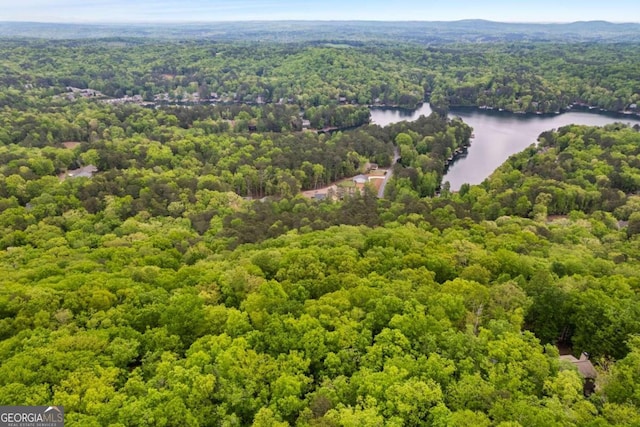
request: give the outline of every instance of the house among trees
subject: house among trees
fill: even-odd
[[[68,99],[74,99],[77,95],[85,98],[96,97],[102,97],[104,96],[100,91],[88,88],[80,88],[68,86],[66,88],[69,93]]]
[[[352,178],[353,181],[357,189],[362,190],[367,182],[369,182],[369,178],[365,175],[360,174]]]
[[[581,375],[585,380],[583,388],[583,394],[587,397],[591,395],[595,390],[595,380],[597,377],[597,373],[592,363],[591,362],[587,353],[583,352],[579,359],[570,354],[568,355],[561,355],[560,360],[571,362],[578,370]]]
[[[94,173],[98,171],[97,167],[93,165],[87,165],[89,166],[82,167],[74,170],[70,170],[65,174],[65,178],[73,178],[84,177],[91,178]]]
[[[80,145],[81,145],[81,142],[71,141],[65,141],[67,142],[62,142],[61,144],[64,148],[73,150],[74,149]]]

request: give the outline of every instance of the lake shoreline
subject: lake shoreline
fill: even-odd
[[[556,114],[521,114],[505,111],[490,110],[467,106],[467,107],[450,108],[449,117],[460,119],[473,128],[474,138],[468,149],[450,159],[441,182],[449,181],[451,190],[456,191],[463,183],[479,184],[512,155],[517,153],[536,143],[539,136],[543,132],[573,124],[593,126],[603,126],[617,122],[640,126],[640,116],[635,115],[601,111],[593,108],[578,106]],[[379,107],[371,110],[371,122],[383,126],[404,120],[413,121],[421,115],[429,115],[432,111],[429,104],[425,102],[417,110],[408,110]]]
[[[527,118],[534,117],[554,117],[573,112],[583,112],[591,114],[623,119],[640,119],[640,112],[629,112],[613,111],[585,105],[577,104],[573,104],[568,107],[557,112],[548,113],[536,112],[532,113],[528,112],[515,112],[507,110],[502,110],[489,107],[490,108],[482,108],[482,106],[450,106],[449,111],[450,114],[456,111],[476,111],[488,114],[503,115]]]

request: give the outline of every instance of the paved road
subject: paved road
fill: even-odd
[[[378,198],[382,198],[384,197],[384,193],[388,180],[392,178],[393,172],[393,167],[396,163],[400,157],[398,147],[394,147],[394,158],[388,171],[382,184],[379,189],[378,194]]]

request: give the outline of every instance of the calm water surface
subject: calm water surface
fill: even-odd
[[[372,123],[377,124],[383,127],[387,125],[405,120],[408,121],[413,121],[417,119],[422,115],[429,116],[432,111],[428,103],[423,103],[418,109],[412,110],[383,107],[373,107],[370,111]]]
[[[640,122],[640,118],[629,116],[619,116],[577,111],[573,111],[556,115],[520,115],[473,109],[452,109],[450,116],[462,118],[464,122],[473,127],[474,138],[466,156],[455,162],[444,177],[442,182],[449,181],[453,190],[458,190],[463,183],[478,184],[485,179],[510,156],[537,142],[537,138],[542,132],[571,124],[601,126],[616,122],[635,124]],[[429,105],[425,103],[418,109],[413,111],[375,108],[371,110],[372,122],[382,126],[402,120],[415,120],[422,114],[427,115],[431,113]]]

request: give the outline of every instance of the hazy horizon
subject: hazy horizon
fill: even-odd
[[[46,21],[24,20],[8,20],[0,19],[0,23],[30,24],[73,25],[146,25],[196,25],[222,23],[226,24],[235,23],[258,23],[262,22],[269,23],[324,23],[354,22],[357,23],[401,23],[405,22],[410,23],[453,23],[469,21],[482,21],[500,24],[548,25],[558,25],[579,23],[600,22],[615,24],[640,24],[640,21],[615,21],[600,19],[583,20],[561,21],[501,21],[478,18],[466,18],[462,19],[442,20],[395,20],[373,19],[277,19],[215,20],[193,20],[139,21]]]
[[[618,1],[615,5],[598,3],[588,3],[572,0],[562,2],[547,0],[540,0],[534,3],[518,3],[502,0],[480,1],[461,0],[445,4],[413,0],[393,2],[355,0],[347,3],[334,0],[319,2],[302,2],[290,0],[260,1],[253,0],[233,1],[226,0],[213,2],[202,0],[186,0],[179,2],[171,0],[141,0],[131,4],[124,0],[61,0],[53,4],[48,0],[27,0],[11,3],[5,0],[0,0],[3,9],[0,21],[5,22],[67,23],[74,24],[177,24],[246,21],[381,21],[390,22],[413,21],[441,21],[446,22],[475,19],[506,23],[568,23],[580,21],[607,21],[613,23],[640,23],[640,3],[628,0]],[[639,17],[630,21],[629,16]]]

